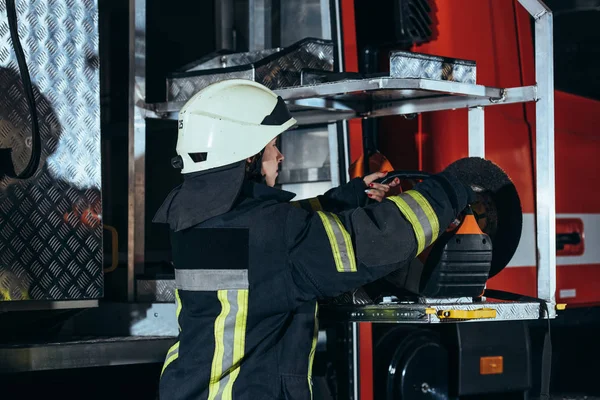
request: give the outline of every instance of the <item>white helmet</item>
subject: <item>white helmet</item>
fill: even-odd
[[[258,153],[273,139],[296,124],[296,121],[290,114],[284,101],[268,88],[254,81],[238,79],[219,81],[205,88],[191,98],[180,111],[178,125],[178,140],[176,149],[178,156],[172,165],[182,169],[183,174],[207,170],[241,161]]]

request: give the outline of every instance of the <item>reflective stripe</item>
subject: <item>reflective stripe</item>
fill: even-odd
[[[323,209],[318,199],[316,198],[309,198],[308,201],[313,211],[323,211]]]
[[[239,373],[241,359],[244,355],[245,345],[246,323],[248,306],[248,290],[218,290],[217,295],[221,305],[221,312],[215,322],[215,350],[212,364],[208,400],[231,400],[233,385]]]
[[[219,390],[220,382],[223,370],[224,343],[225,327],[226,318],[230,311],[230,307],[226,290],[219,290],[217,293],[221,306],[221,311],[219,315],[216,319],[214,328],[215,348],[212,364],[209,385],[209,393],[208,400],[215,400]]]
[[[412,197],[421,207],[425,214],[429,222],[431,230],[431,240],[430,244],[437,240],[440,231],[439,222],[437,215],[433,209],[431,205],[427,200],[420,192],[416,191],[407,191],[406,193]]]
[[[248,270],[227,270],[189,269],[175,269],[176,288],[180,290],[193,291],[212,291],[236,289],[248,289],[249,285],[248,278]]]
[[[395,203],[402,213],[407,219],[413,228],[417,242],[417,255],[421,253],[424,249],[435,241],[439,233],[439,222],[433,209],[427,200],[419,193],[415,191],[408,191],[400,195],[388,197],[388,199]]]
[[[178,358],[180,341],[177,341],[169,350],[166,357],[165,362],[162,369],[161,373],[161,377],[167,367],[174,361]]]
[[[328,236],[334,259],[336,266],[337,272],[356,272],[356,262],[351,238],[336,214],[321,212],[319,210],[318,214],[322,222]]]
[[[239,374],[240,370],[240,360],[244,357],[245,349],[245,340],[248,305],[248,290],[238,290],[237,295],[238,309],[235,322],[235,326],[233,346],[233,368],[230,373],[229,380],[226,385],[225,392],[223,400],[232,400],[232,393],[233,385]]]
[[[176,317],[178,324],[179,329],[181,332],[181,326],[179,321],[179,317],[182,309],[182,305],[178,289],[175,289],[176,305]]]
[[[161,374],[162,375],[169,364],[170,364],[178,358],[179,348],[180,343],[178,340],[169,350],[166,357],[165,362],[162,369]],[[176,306],[176,318],[178,323],[179,331],[181,331],[181,326],[179,322],[179,317],[181,312],[182,306],[181,300],[179,295],[179,291],[175,288]]]
[[[296,207],[298,207],[310,212],[323,211],[323,208],[318,198],[310,198],[292,202],[289,204],[291,204]]]
[[[313,388],[312,373],[315,351],[316,353],[316,347],[318,339],[319,326],[318,321],[318,303],[315,304],[314,324],[313,339],[310,353],[309,354],[308,378],[309,389],[311,394],[311,400],[313,399]]]

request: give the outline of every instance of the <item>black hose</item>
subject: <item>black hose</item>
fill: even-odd
[[[41,156],[41,141],[36,107],[33,89],[25,57],[18,34],[17,13],[15,4],[15,0],[6,0],[7,15],[11,39],[15,53],[24,90],[27,100],[31,117],[32,137],[32,143],[30,159],[27,165],[21,173],[17,175],[14,172],[5,174],[13,178],[22,179],[27,179],[33,176],[38,169]]]
[[[426,172],[418,171],[399,170],[397,171],[392,171],[388,173],[386,177],[375,180],[376,183],[386,184],[390,182],[395,178],[420,180],[429,178],[432,175]]]

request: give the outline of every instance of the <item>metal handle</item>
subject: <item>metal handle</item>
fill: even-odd
[[[115,271],[118,266],[118,234],[117,230],[113,227],[108,225],[103,225],[103,228],[111,232],[112,242],[112,265],[109,267],[104,269],[104,273],[109,273]]]
[[[578,232],[573,232],[571,233],[557,233],[556,238],[556,250],[558,251],[563,250],[565,245],[576,245],[581,243],[581,234]]]

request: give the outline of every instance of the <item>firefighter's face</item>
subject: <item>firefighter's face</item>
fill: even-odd
[[[275,185],[276,179],[278,175],[279,165],[284,159],[283,154],[279,150],[276,145],[276,139],[274,139],[266,146],[263,153],[261,171],[266,180],[266,184],[272,187]]]

